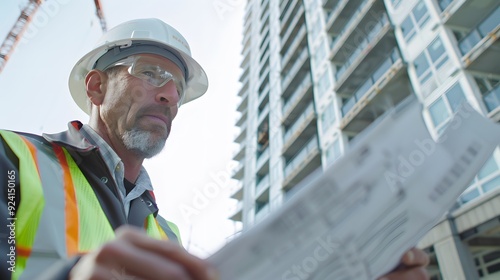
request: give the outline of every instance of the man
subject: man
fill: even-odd
[[[141,19],[124,23],[107,32],[94,49],[77,62],[70,75],[69,85],[73,99],[90,117],[87,125],[72,121],[67,131],[56,134],[39,136],[0,130],[0,169],[2,173],[1,220],[9,222],[0,228],[2,258],[0,279],[216,279],[217,272],[207,262],[189,254],[181,247],[178,231],[175,225],[158,216],[150,180],[142,164],[145,158],[150,158],[161,151],[170,132],[172,122],[180,105],[196,99],[206,92],[208,83],[205,73],[199,64],[191,57],[188,44],[181,34],[158,19]],[[389,275],[390,279],[424,279],[427,257],[422,251],[413,249],[401,260],[405,267]]]

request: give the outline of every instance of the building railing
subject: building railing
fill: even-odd
[[[443,11],[454,1],[452,0],[438,0],[438,4],[441,9],[441,11]]]
[[[235,215],[243,210],[243,200],[239,200],[237,203],[229,208],[229,213],[231,213],[231,217]]]
[[[269,174],[265,175],[257,184],[255,193],[257,194],[263,189],[270,185],[270,179]]]
[[[289,99],[284,103],[282,111],[283,115],[286,115],[286,113],[298,100],[303,95],[304,91],[312,85],[311,79],[309,75],[306,75],[301,83],[296,89]]]
[[[243,182],[240,181],[238,182],[234,185],[233,186],[230,191],[230,197],[232,198],[239,192],[243,189]],[[240,200],[242,199],[235,198],[236,199]]]
[[[334,22],[330,22],[334,17],[337,18],[338,18],[338,13],[339,15],[340,10],[344,8],[348,2],[348,0],[343,0],[339,1],[332,11],[331,11],[326,20],[327,25],[328,25]]]
[[[359,45],[356,49],[349,57],[343,65],[337,70],[336,75],[336,79],[339,80],[339,79],[359,56],[362,52],[372,41],[380,31],[381,31],[388,21],[387,15],[384,14],[384,15],[377,23],[372,30],[368,33],[366,37]]]
[[[266,147],[264,151],[260,152],[257,153],[257,159],[256,166],[258,170],[264,162],[268,159],[269,159],[269,147]]]
[[[281,45],[284,46],[286,42],[292,34],[295,27],[298,23],[301,18],[304,11],[304,7],[302,5],[298,10],[296,14],[294,15],[293,19],[288,27],[286,32],[283,36],[281,40]],[[304,24],[306,23],[301,23]]]
[[[484,38],[500,24],[500,7],[497,7],[491,14],[480,23],[465,37],[459,42],[459,47],[463,56],[466,54]]]
[[[499,84],[483,96],[483,100],[488,110],[488,112],[491,112],[497,108],[500,107],[500,82]]]
[[[318,150],[318,143],[317,138],[315,135],[304,147],[286,166],[284,172],[285,178],[289,176],[292,173],[300,166],[309,155]]]
[[[282,89],[284,90],[296,75],[301,66],[304,62],[308,55],[308,53],[307,48],[304,48],[292,67],[282,81]]]
[[[352,108],[363,96],[367,94],[369,90],[400,58],[399,50],[395,47],[391,52],[391,53],[381,64],[365,82],[354,94],[341,108],[342,114],[344,117]]]
[[[304,111],[301,115],[295,122],[285,133],[284,138],[284,142],[286,143],[290,139],[292,135],[300,129],[303,125],[305,121],[309,116],[312,113],[314,113],[314,107],[312,101],[310,104]]]
[[[270,211],[270,207],[269,203],[268,203],[260,209],[259,210],[255,215],[255,222],[257,223],[263,220],[268,215]]]
[[[295,37],[295,39],[291,42],[289,47],[287,51],[281,60],[281,65],[284,67],[294,53],[295,53],[297,46],[303,38],[306,33],[306,28],[304,24],[300,29]]]
[[[358,9],[354,12],[352,16],[350,16],[350,20],[346,23],[344,29],[337,35],[335,40],[332,43],[332,50],[334,45],[338,42],[343,41],[346,39],[340,40],[340,38],[344,37],[346,33],[352,29],[351,26],[355,22],[359,20],[358,17],[361,13],[369,7],[366,5],[368,1],[373,1],[371,0],[364,0],[361,4],[360,2]]]

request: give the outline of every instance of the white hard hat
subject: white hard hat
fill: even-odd
[[[189,46],[186,40],[179,32],[169,25],[158,19],[150,18],[152,19],[139,19],[126,22],[115,27],[102,36],[95,48],[80,59],[72,69],[69,79],[69,86],[72,97],[78,106],[89,115],[89,109],[87,105],[87,97],[85,85],[85,78],[88,72],[94,69],[104,70],[110,65],[128,56],[141,53],[156,54],[167,58],[176,64],[184,72],[186,79],[186,86],[183,104],[193,100],[199,97],[205,93],[208,87],[208,79],[202,67],[192,58]]]

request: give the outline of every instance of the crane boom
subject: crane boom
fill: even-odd
[[[26,30],[34,15],[37,11],[44,0],[29,0],[25,8],[22,10],[20,15],[6,37],[4,41],[0,47],[0,73],[1,73],[7,62],[12,53],[22,37],[23,34]],[[100,22],[101,28],[104,33],[107,29],[106,23],[101,6],[102,7],[100,0],[93,0],[96,7],[96,14]]]
[[[27,6],[22,10],[21,14],[14,25],[11,29],[6,38],[0,47],[0,74],[4,67],[26,29],[33,16],[36,12],[40,6],[43,0],[29,0]]]
[[[100,21],[101,27],[103,32],[106,32],[107,30],[107,26],[102,9],[101,7],[102,7],[100,0],[94,0],[94,1],[96,8],[96,14]]]

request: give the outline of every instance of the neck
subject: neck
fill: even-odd
[[[124,175],[127,180],[134,183],[139,175],[144,159],[143,157],[125,147],[121,139],[117,139],[113,134],[109,133],[109,131],[102,122],[98,122],[92,121],[92,117],[89,122],[89,126],[96,131],[99,136],[109,145],[122,161],[124,165]]]

